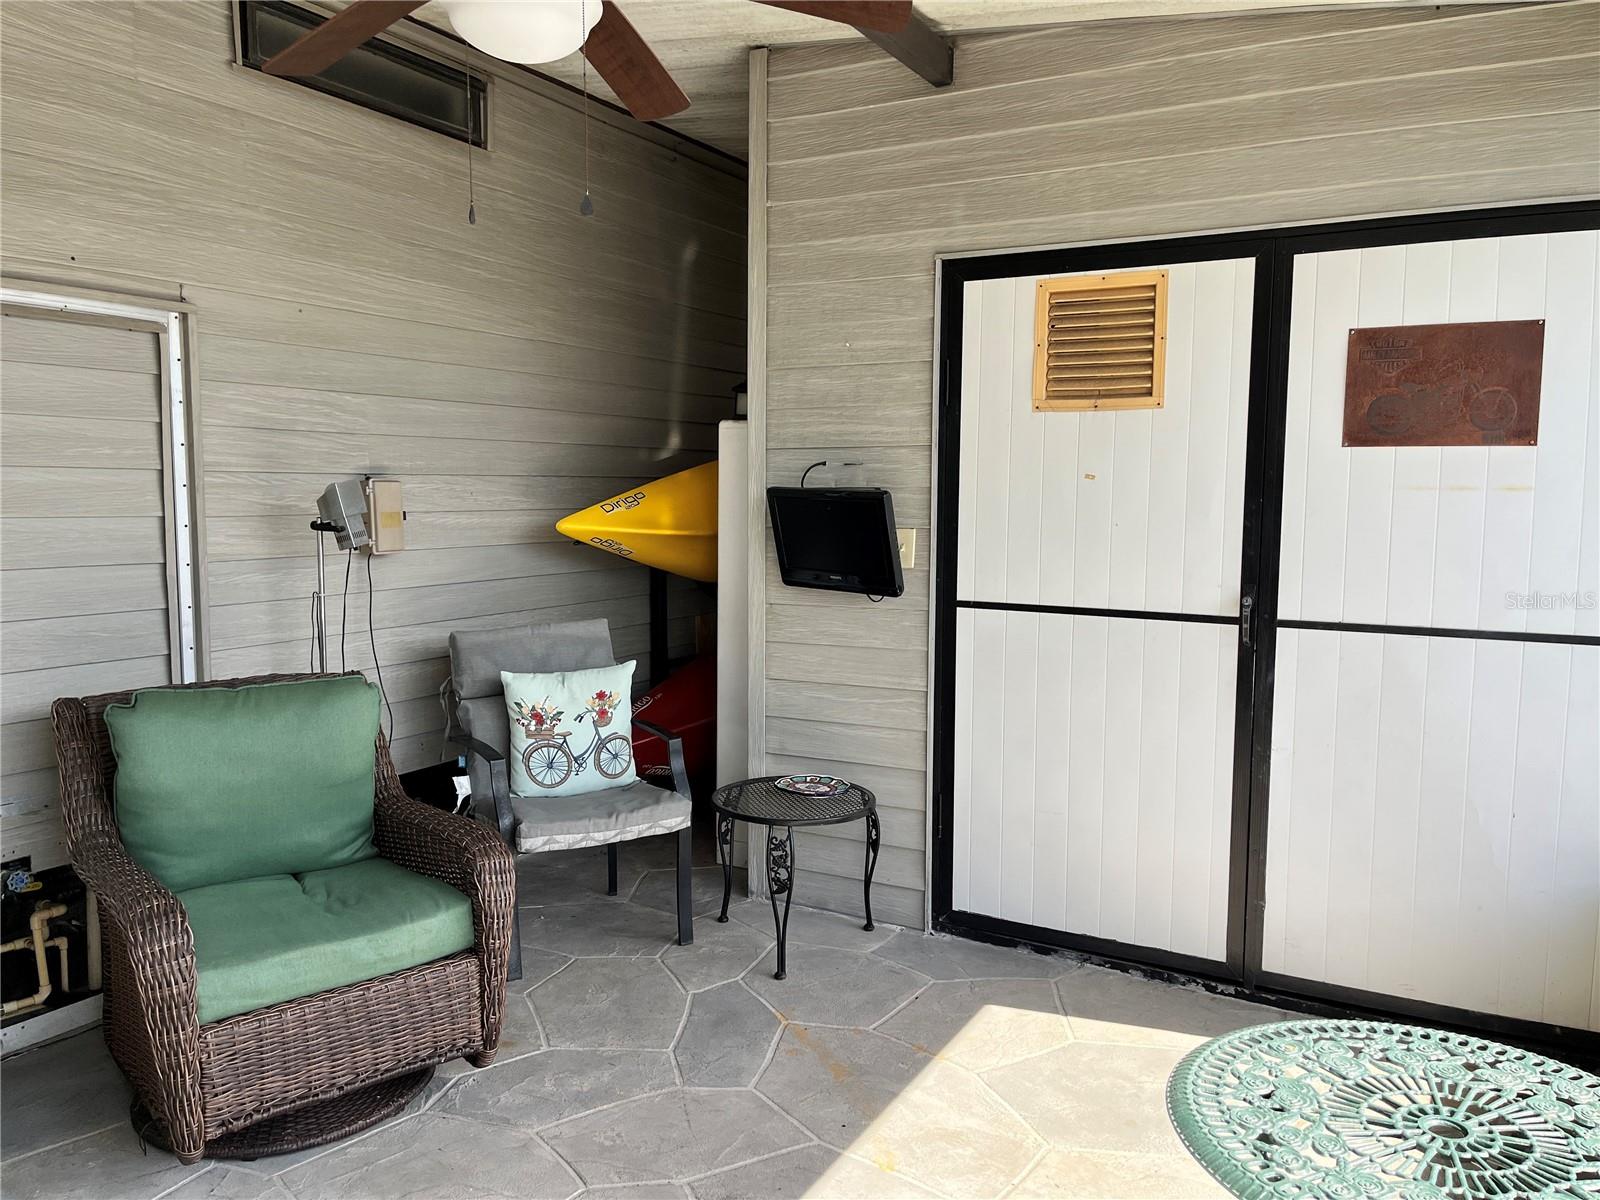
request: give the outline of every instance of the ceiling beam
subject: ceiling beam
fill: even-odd
[[[951,39],[938,33],[921,14],[913,10],[909,23],[900,31],[892,33],[858,26],[859,32],[936,88],[949,86],[953,81],[954,45]]]

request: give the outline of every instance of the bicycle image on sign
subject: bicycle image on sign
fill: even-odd
[[[631,762],[631,740],[622,733],[603,733],[612,721],[619,698],[618,693],[601,691],[586,699],[584,710],[573,719],[575,724],[589,723],[593,736],[587,748],[575,753],[569,744],[573,732],[559,729],[565,713],[547,700],[541,703],[514,702],[515,721],[527,734],[527,744],[522,753],[522,762],[528,778],[536,785],[545,788],[556,788],[567,782],[574,774],[583,772],[590,763],[606,779],[617,779],[625,773]]]

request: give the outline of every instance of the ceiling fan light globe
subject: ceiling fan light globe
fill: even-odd
[[[440,0],[455,32],[477,49],[503,60],[525,64],[545,63],[561,59],[579,50],[601,16],[602,0]]]

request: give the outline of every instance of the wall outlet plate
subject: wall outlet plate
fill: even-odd
[[[915,567],[916,540],[916,528],[898,528],[897,533],[899,557],[902,569],[911,569]]]

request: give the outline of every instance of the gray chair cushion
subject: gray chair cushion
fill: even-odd
[[[691,799],[640,780],[627,786],[567,797],[512,797],[511,803],[518,822],[515,837],[517,852],[532,853],[601,845],[684,829],[690,824],[692,807]]]
[[[460,698],[503,697],[500,672],[555,672],[614,665],[615,660],[607,622],[603,618],[584,621],[549,623],[488,630],[453,632],[449,638],[453,689]]]

